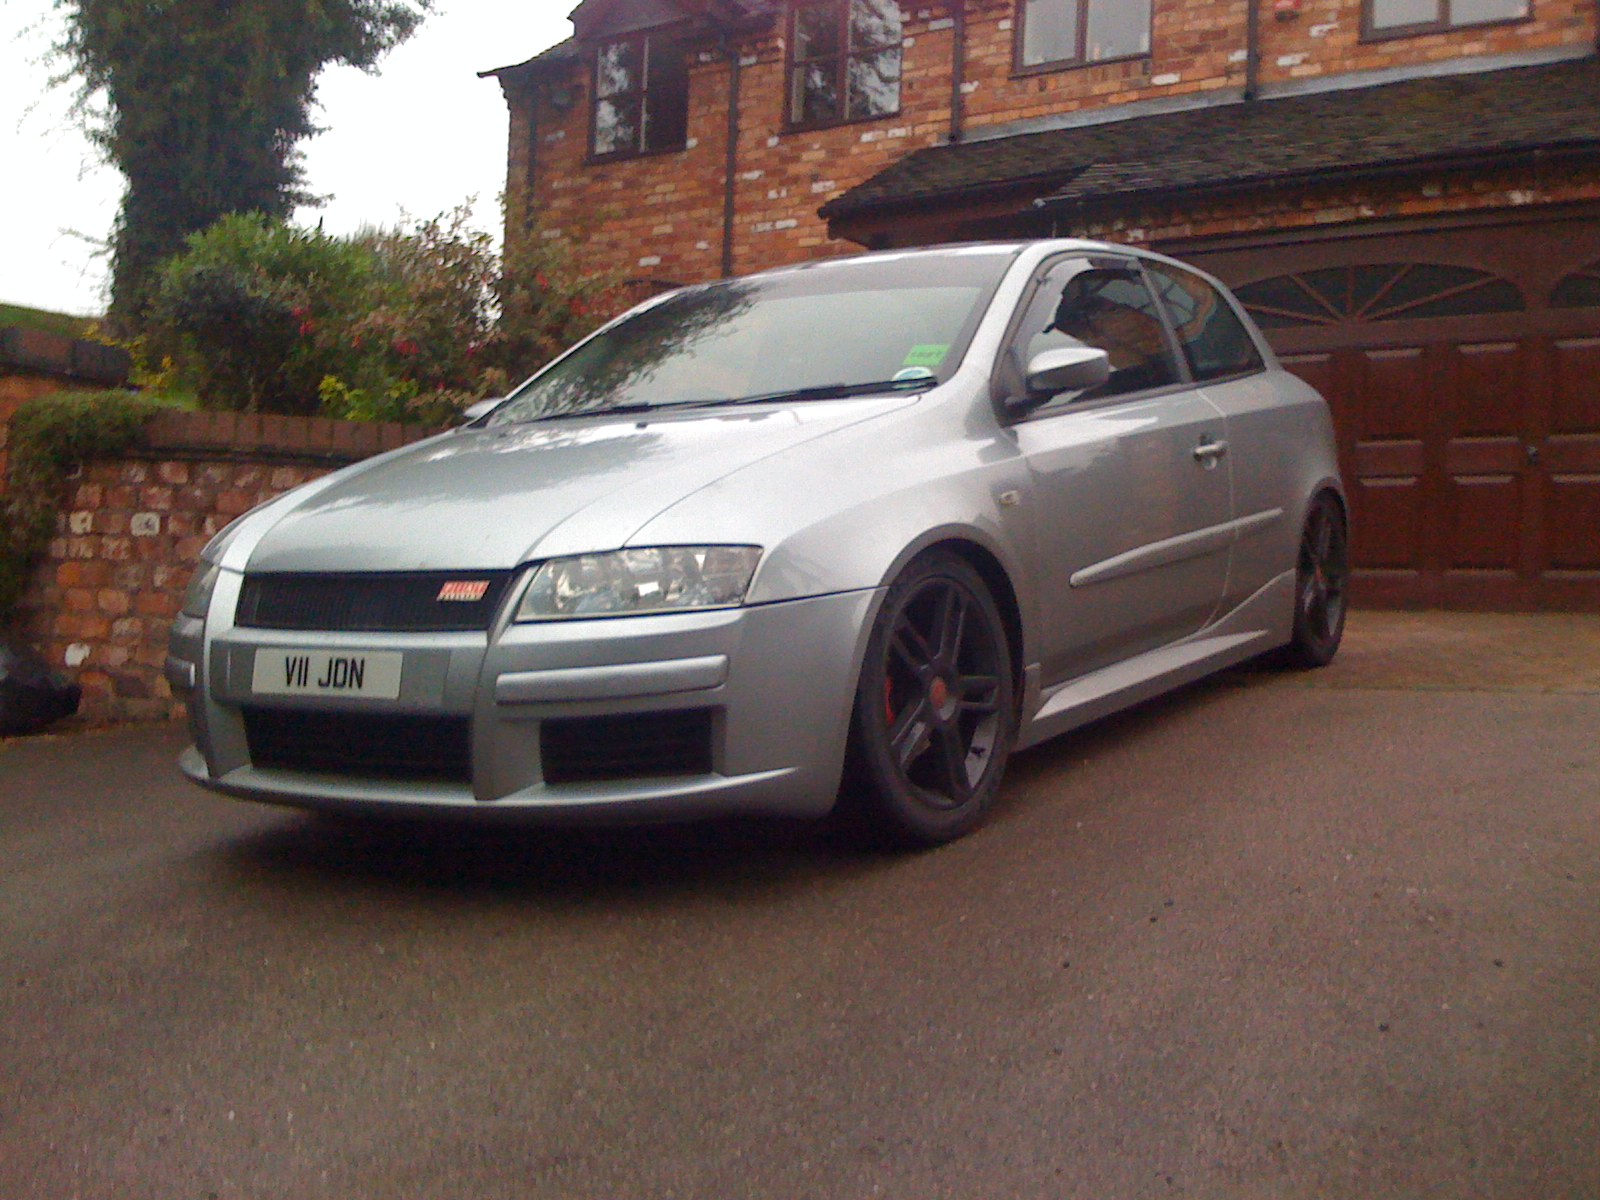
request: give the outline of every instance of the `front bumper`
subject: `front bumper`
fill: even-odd
[[[739,813],[818,817],[830,808],[837,793],[858,670],[879,591],[866,590],[733,610],[503,626],[487,634],[334,634],[205,627],[186,617],[174,627],[167,676],[189,703],[194,744],[179,760],[185,774],[202,785],[230,795],[293,806],[343,810],[440,811],[523,820],[641,822]],[[454,779],[385,778],[382,771],[304,769],[261,761],[259,735],[252,755],[251,724],[261,712],[278,717],[400,724],[412,718],[438,718],[464,730],[466,763]],[[587,718],[667,721],[692,715],[708,740],[705,756],[689,771],[587,770],[582,779],[551,780],[544,758],[551,744],[544,723],[585,735]],[[405,656],[400,695],[394,701],[262,696],[251,692],[255,651],[275,647],[350,652],[399,651]],[[220,594],[212,613],[233,611],[227,595]]]

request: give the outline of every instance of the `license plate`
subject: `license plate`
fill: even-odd
[[[399,652],[335,652],[299,649],[256,649],[253,666],[252,691],[259,695],[332,695],[379,699],[395,699],[399,696],[404,655]]]

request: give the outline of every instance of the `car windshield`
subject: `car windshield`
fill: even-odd
[[[779,400],[819,400],[878,391],[914,390],[947,380],[955,370],[998,282],[1015,255],[1015,248],[986,246],[932,252],[867,256],[686,289],[638,311],[573,350],[520,387],[489,419],[491,424],[679,406],[707,406]]]

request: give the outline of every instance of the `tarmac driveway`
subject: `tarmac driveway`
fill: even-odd
[[[147,727],[0,742],[0,1197],[437,1197],[1228,1197],[1598,1197],[1600,1181],[1600,618],[1356,615],[1344,655],[1309,676],[1242,670],[1019,756],[992,824],[954,847],[900,858],[858,856],[803,829],[740,825],[579,834],[354,827],[205,796],[175,777],[179,730]]]

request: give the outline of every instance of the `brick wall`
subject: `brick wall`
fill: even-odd
[[[165,413],[150,422],[137,449],[124,458],[87,464],[74,476],[52,540],[19,609],[21,632],[54,665],[76,678],[84,692],[79,718],[90,723],[169,718],[182,713],[163,676],[167,637],[199,553],[211,536],[247,509],[342,465],[429,435],[428,429],[302,418],[208,413]]]
[[[507,181],[513,189],[529,175],[525,149],[515,141],[518,131],[533,139],[533,207],[548,238],[568,235],[588,244],[594,257],[631,275],[690,283],[722,274],[723,183],[726,161],[730,65],[716,51],[703,51],[691,69],[688,150],[606,163],[589,163],[589,83],[581,69],[574,77],[570,106],[558,110],[529,91],[508,96],[514,131]],[[733,262],[736,273],[860,249],[830,237],[817,209],[914,148],[935,145],[950,126],[950,18],[941,10],[919,10],[906,20],[901,116],[794,133],[784,130],[784,41],[776,32],[740,46],[738,169],[734,191]],[[606,237],[586,237],[601,226]]]
[[[1593,44],[1596,26],[1594,0],[1534,0],[1531,20],[1466,28],[1441,33],[1363,41],[1361,35],[1361,0],[1303,0],[1300,14],[1290,21],[1273,20],[1269,12],[1262,31],[1263,79],[1264,84],[1467,58],[1514,54],[1562,47],[1579,48]]]
[[[572,71],[562,108],[553,107],[536,88],[508,88],[511,117],[508,167],[511,225],[530,207],[549,236],[568,236],[586,244],[594,257],[631,275],[686,283],[720,275],[729,65],[707,50],[691,70],[688,148],[682,152],[596,164],[588,161],[589,83],[586,66]],[[905,4],[902,111],[894,117],[820,130],[788,131],[784,119],[785,43],[781,27],[741,44],[740,125],[732,249],[737,273],[858,249],[853,243],[831,238],[816,209],[911,150],[939,143],[949,134],[954,23],[947,3]],[[1009,0],[967,0],[965,122],[969,131],[1096,108],[1242,87],[1245,73],[1246,0],[1157,0],[1149,57],[1034,74],[1013,73],[1016,4]],[[1368,42],[1361,38],[1361,0],[1305,0],[1292,20],[1276,20],[1263,0],[1260,81],[1266,87],[1324,76],[1440,61],[1593,45],[1596,29],[1594,0],[1539,0],[1529,21]],[[1213,222],[1217,233],[1261,228],[1257,213],[1241,213],[1231,230]]]
[[[710,51],[699,55],[691,70],[688,145],[684,151],[602,163],[588,161],[588,82],[574,88],[565,111],[536,101],[533,92],[510,96],[512,139],[531,137],[532,205],[547,237],[567,236],[588,245],[595,257],[631,276],[686,282],[720,276],[730,69],[725,59]],[[930,16],[906,21],[902,115],[898,117],[803,132],[784,132],[784,42],[775,34],[744,45],[740,70],[740,127],[732,246],[736,273],[860,249],[830,236],[816,213],[820,206],[912,149],[935,144],[949,125],[950,20]],[[508,181],[528,178],[530,146],[512,141]]]
[[[969,90],[966,123],[973,128],[1114,105],[1241,87],[1246,80],[1246,0],[1155,0],[1149,58],[1013,76],[1014,4],[983,0],[968,17]],[[1595,27],[1593,0],[1538,0],[1533,20],[1365,42],[1361,36],[1362,0],[1305,0],[1290,20],[1274,19],[1270,0],[1262,0],[1260,82],[1262,86],[1467,57],[1484,57],[1591,44]]]

